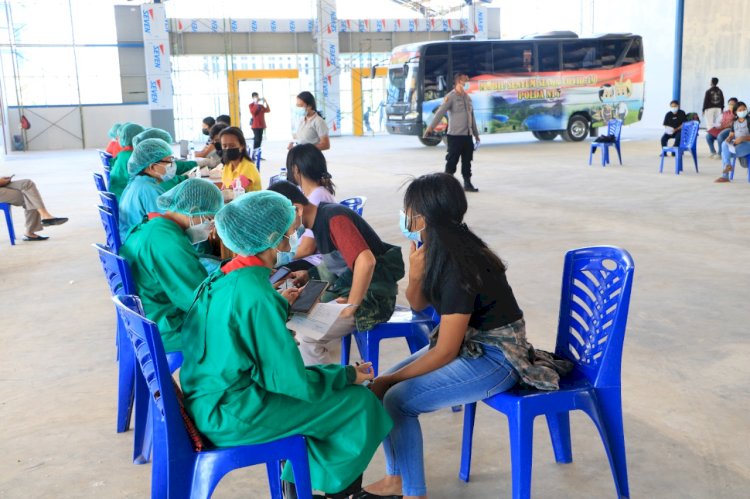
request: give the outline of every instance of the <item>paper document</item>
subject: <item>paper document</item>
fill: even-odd
[[[728,143],[728,149],[731,154],[736,154],[736,152],[735,145],[730,143],[729,145]]]
[[[671,135],[674,134],[675,130],[673,127],[665,126],[664,128],[665,132],[667,135]]]
[[[316,304],[308,314],[295,314],[287,324],[288,329],[295,331],[298,335],[302,335],[317,340],[330,340],[342,337],[352,332],[352,325],[351,320],[338,318],[342,311],[351,305],[332,302]]]

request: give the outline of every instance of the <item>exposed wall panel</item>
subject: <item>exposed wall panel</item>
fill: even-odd
[[[750,87],[747,83],[750,65],[750,31],[747,27],[747,22],[750,17],[750,3],[745,0],[724,0],[718,4],[708,3],[701,0],[685,0],[685,9],[682,78],[682,106],[684,110],[701,112],[704,93],[710,85],[710,78],[716,76],[720,79],[719,87],[723,90],[725,99],[734,96],[746,101],[750,99]]]

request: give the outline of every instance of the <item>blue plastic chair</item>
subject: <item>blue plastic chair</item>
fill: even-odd
[[[4,212],[7,228],[11,245],[15,245],[15,234],[12,217],[11,206],[9,203],[0,203],[0,210]]]
[[[366,362],[371,362],[376,377],[378,374],[379,344],[381,340],[388,338],[406,338],[411,354],[417,352],[429,343],[429,334],[436,324],[431,312],[414,312],[410,308],[397,306],[389,321],[378,325],[367,331],[356,331],[349,335],[342,337],[342,365],[348,365],[350,360],[351,342],[352,335],[355,338],[362,360]]]
[[[107,189],[103,175],[99,173],[94,172],[93,175],[94,180],[97,191],[107,191]]]
[[[619,119],[612,119],[608,121],[607,130],[607,135],[616,137],[614,142],[591,142],[590,149],[589,165],[592,164],[593,155],[598,148],[602,148],[601,163],[603,167],[610,163],[609,154],[609,150],[610,146],[614,146],[617,152],[620,165],[622,165],[620,142],[620,138],[623,124],[623,121]]]
[[[106,191],[99,191],[99,195],[103,206],[107,208],[113,213],[115,220],[117,220],[119,225],[119,207],[118,202],[116,197],[113,193]]]
[[[619,498],[629,497],[622,413],[620,372],[622,351],[628,313],[634,267],[630,254],[625,250],[606,246],[572,250],[566,254],[563,276],[556,354],[572,361],[575,365],[573,372],[561,380],[559,391],[545,392],[517,387],[483,400],[487,405],[505,414],[509,420],[512,479],[512,495],[514,499],[529,498],[531,494],[533,424],[535,416],[546,415],[557,463],[572,462],[569,410],[582,410],[590,416],[600,433],[611,467]],[[465,405],[461,466],[459,477],[468,483],[470,475],[472,440],[476,403]]]
[[[117,321],[116,338],[119,365],[118,376],[117,432],[121,433],[129,430],[134,406],[135,410],[134,452],[133,459],[136,464],[142,464],[149,461],[151,450],[151,434],[148,413],[149,409],[147,387],[143,385],[141,391],[137,390],[136,375],[140,375],[140,370],[136,368],[135,355],[122,323],[118,315]],[[127,261],[112,252],[107,248],[99,244],[95,244],[113,298],[119,294],[135,294],[136,288]],[[179,351],[167,354],[170,369],[173,372],[182,365],[182,355]]]
[[[680,174],[683,170],[683,152],[690,151],[694,160],[696,173],[698,173],[697,148],[697,140],[699,129],[699,122],[695,121],[688,121],[683,124],[681,130],[680,144],[676,146],[666,147],[662,147],[661,157],[659,172],[663,173],[664,159],[667,153],[674,153],[676,157],[675,160],[675,174]]]
[[[119,254],[122,245],[119,230],[119,223],[112,210],[104,206],[98,206],[98,208],[105,233],[106,239],[106,246],[116,254]]]
[[[126,432],[130,426],[130,422],[134,401],[135,357],[122,323],[118,315],[116,330],[116,342],[118,349],[118,359],[119,363],[118,382],[117,433]],[[127,261],[112,252],[101,244],[93,244],[99,256],[112,297],[121,294],[135,294],[136,288]]]
[[[272,498],[281,499],[280,460],[285,459],[290,461],[294,472],[297,494],[300,499],[312,499],[312,492],[306,443],[304,436],[296,435],[263,444],[195,451],[182,419],[179,405],[160,335],[156,325],[144,317],[142,306],[137,296],[125,295],[113,298],[120,317],[133,347],[138,364],[143,374],[142,381],[148,388],[154,439],[154,456],[152,468],[152,484],[151,497],[156,498],[208,498],[224,475],[238,468],[266,463]]]
[[[97,151],[99,155],[101,163],[105,169],[109,169],[111,165],[111,161],[113,157],[111,154],[103,150],[97,150]]]
[[[732,169],[729,175],[730,180],[733,180],[734,176],[735,168],[737,160],[737,157],[733,155],[732,160]],[[750,164],[747,169],[748,171],[748,182],[750,182]],[[745,159],[750,158],[750,156],[744,156]]]
[[[367,200],[367,198],[363,196],[355,197],[345,199],[339,203],[346,206],[354,211],[361,216],[363,215],[363,210]]]

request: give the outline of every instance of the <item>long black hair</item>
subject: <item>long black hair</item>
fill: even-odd
[[[242,157],[248,160],[252,161],[247,150],[247,144],[242,130],[236,127],[229,126],[220,131],[218,138],[220,142],[221,137],[227,135],[231,135],[235,137],[240,144],[240,152]]]
[[[312,181],[325,188],[331,195],[335,196],[335,187],[330,174],[327,169],[327,163],[324,155],[314,144],[300,144],[290,149],[287,156],[287,179],[289,182],[296,183],[294,176],[294,167],[296,167],[300,175]]]
[[[418,216],[423,217],[426,225],[424,230],[425,266],[424,278],[422,290],[425,297],[432,303],[438,303],[442,294],[442,277],[447,270],[457,272],[460,276],[462,288],[469,292],[478,293],[486,279],[505,271],[506,267],[497,255],[488,248],[484,241],[471,231],[463,221],[468,206],[464,190],[458,181],[451,175],[443,173],[434,173],[421,176],[410,183],[406,190],[404,198],[404,210],[413,221]]]
[[[297,98],[301,100],[305,105],[311,107],[319,116],[323,117],[322,113],[317,109],[316,102],[315,98],[311,92],[307,91],[303,91],[297,95]]]

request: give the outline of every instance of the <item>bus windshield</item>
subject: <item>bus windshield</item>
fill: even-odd
[[[415,100],[416,80],[418,65],[413,63],[407,63],[390,66],[388,72],[388,104],[407,104]]]

